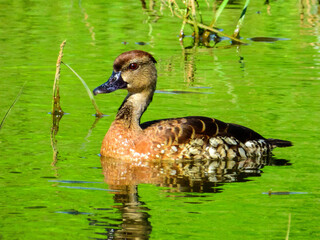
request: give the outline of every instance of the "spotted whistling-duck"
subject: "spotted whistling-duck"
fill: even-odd
[[[157,71],[155,65],[156,61],[152,55],[146,52],[138,50],[132,51],[124,52],[115,59],[113,67],[113,73],[106,83],[94,89],[93,93],[96,95],[102,93],[110,93],[119,89],[126,89],[128,93],[119,109],[115,119],[109,129],[104,138],[101,149],[101,155],[108,157],[133,160],[162,159],[193,159],[248,158],[266,156],[270,155],[273,148],[278,147],[287,147],[292,145],[290,141],[275,139],[266,139],[256,132],[246,127],[231,123],[226,123],[213,118],[206,117],[192,116],[187,117],[156,120],[140,124],[140,118],[152,100],[156,88],[157,76]]]

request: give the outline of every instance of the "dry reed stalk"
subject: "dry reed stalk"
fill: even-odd
[[[185,14],[180,15],[175,11],[172,12],[179,18],[183,20],[183,27],[181,28],[180,35],[180,39],[183,35],[183,30],[185,23],[187,23],[193,25],[195,30],[197,27],[197,29],[201,28],[207,30],[207,31],[217,33],[215,34],[220,35],[226,37],[239,44],[244,44],[244,45],[248,44],[232,36],[225,34],[222,32],[214,28],[198,22],[195,23],[195,20],[193,19],[191,20],[187,18],[191,18],[190,17],[188,10],[186,7]],[[194,25],[196,24],[196,28]],[[180,10],[179,8],[178,10]],[[181,11],[180,12],[181,14]]]
[[[56,70],[54,82],[53,87],[53,104],[52,115],[63,115],[64,113],[61,108],[60,101],[59,88],[59,84],[61,67],[61,63],[63,55],[63,49],[66,43],[66,40],[64,40],[61,44],[59,53],[56,65]]]
[[[179,40],[181,44],[182,44],[182,43],[184,36],[184,29],[188,16],[188,9],[186,8],[182,18],[183,20],[183,21],[180,32],[179,36]],[[174,11],[173,14],[175,14]]]
[[[61,108],[60,102],[59,87],[60,73],[61,69],[61,65],[63,54],[63,50],[66,43],[65,39],[61,44],[59,53],[56,65],[56,70],[54,82],[53,87],[53,108],[51,114],[52,114],[52,118],[51,139],[51,144],[53,151],[53,160],[51,164],[53,166],[55,166],[58,160],[58,152],[56,136],[59,130],[59,123],[64,113]]]
[[[200,38],[199,28],[204,29],[204,34],[202,34],[203,39],[204,43],[208,38],[211,31],[217,34],[231,39],[233,44],[237,43],[238,44],[246,44],[246,43],[233,36],[228,35],[213,28],[214,23],[215,23],[221,14],[221,13],[227,4],[229,0],[224,0],[220,6],[215,17],[209,26],[208,26],[197,21],[196,16],[196,6],[195,8],[196,0],[190,0],[184,3],[185,7],[184,12],[178,5],[175,0],[167,0],[167,5],[172,13],[179,18],[183,20],[182,27],[180,33],[180,40],[181,42],[184,35],[183,33],[184,25],[187,23],[192,25],[194,29],[195,39],[197,43]],[[240,24],[242,24],[243,18],[245,11],[243,11],[239,20]],[[245,9],[250,1],[246,0]],[[191,12],[191,14],[188,13]]]
[[[51,145],[53,150],[53,160],[51,164],[53,166],[55,166],[58,161],[58,153],[59,153],[58,149],[56,136],[59,130],[59,123],[61,119],[63,116],[63,114],[52,114],[52,125],[50,137],[51,141]]]
[[[200,37],[199,32],[198,24],[197,22],[196,13],[195,0],[190,0],[189,4],[191,7],[192,17],[194,29],[194,35],[196,42],[199,42]]]
[[[246,44],[244,45],[248,44],[232,36],[230,36],[221,32],[220,31],[213,28],[212,28],[200,23],[198,23],[198,26],[201,28],[206,29],[215,33],[222,36],[229,38],[235,42],[242,44]],[[193,22],[189,20],[186,21],[188,22],[186,23],[193,24]]]

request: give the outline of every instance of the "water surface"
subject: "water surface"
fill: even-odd
[[[22,93],[7,117],[0,131],[1,186],[0,209],[0,239],[131,239],[135,237],[146,239],[284,239],[289,233],[289,239],[320,239],[320,210],[319,165],[320,72],[319,5],[316,1],[275,1],[267,5],[258,1],[251,1],[241,33],[242,38],[248,45],[232,46],[227,38],[216,44],[210,43],[211,48],[194,47],[190,27],[186,27],[186,37],[181,46],[178,37],[181,26],[180,20],[172,16],[167,7],[160,12],[160,1],[156,1],[154,11],[142,9],[141,1],[115,1],[111,4],[104,1],[41,1],[1,1],[0,6],[0,117],[3,118],[22,88]],[[152,53],[158,62],[158,90],[142,121],[192,115],[210,116],[225,121],[245,125],[268,137],[291,140],[295,147],[275,150],[273,158],[237,163],[231,161],[205,162],[150,163],[143,167],[107,160],[100,161],[99,153],[101,141],[126,93],[122,91],[96,97],[98,105],[106,116],[96,121],[92,105],[82,84],[66,67],[62,66],[60,85],[61,103],[65,115],[61,119],[54,140],[51,135],[53,124],[52,117],[49,113],[52,109],[52,87],[60,42],[67,39],[63,60],[78,72],[92,89],[104,82],[111,74],[113,59],[125,50],[140,49]],[[235,1],[226,8],[217,24],[226,34],[233,32],[244,1]],[[205,2],[200,2],[204,21],[210,23],[212,16],[212,8],[207,8]],[[124,176],[118,174],[122,168],[129,173]],[[52,143],[58,152],[55,158]]]

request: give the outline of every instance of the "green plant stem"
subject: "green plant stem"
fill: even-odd
[[[1,130],[3,125],[9,114],[11,110],[14,106],[18,100],[26,83],[26,81],[24,84],[17,95],[15,99],[7,111],[0,124],[0,130]]]
[[[289,213],[288,222],[288,227],[287,231],[286,240],[289,240],[290,229],[291,225],[291,213]]]
[[[226,6],[229,0],[224,0],[220,5],[212,21],[209,26],[209,27],[213,27],[215,23],[218,19],[220,16],[222,12]]]
[[[248,6],[250,2],[250,0],[246,0],[245,4],[242,11],[239,19],[235,30],[234,29],[233,37],[238,38],[239,38],[240,30],[243,24],[245,16]]]
[[[94,107],[96,111],[96,116],[98,117],[102,117],[103,115],[103,114],[99,109],[94,98],[92,93],[85,81],[67,64],[63,62],[62,63],[66,66],[77,76],[84,86],[89,96]]]
[[[213,28],[215,23],[218,19],[220,16],[222,12],[226,6],[229,0],[224,0],[220,5],[214,17],[209,26],[209,27]],[[203,33],[203,37],[206,42],[210,34],[210,31],[207,30]]]

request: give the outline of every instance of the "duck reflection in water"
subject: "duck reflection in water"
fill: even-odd
[[[286,160],[276,160],[269,157],[253,159],[243,159],[195,160],[178,160],[174,161],[164,160],[145,161],[135,162],[103,157],[102,155],[101,162],[105,181],[114,195],[115,208],[121,215],[120,224],[115,225],[111,223],[105,230],[108,232],[103,235],[108,235],[108,239],[149,239],[152,229],[149,219],[149,209],[145,206],[149,205],[141,201],[138,192],[138,188],[139,184],[152,184],[166,188],[164,191],[169,193],[180,192],[179,196],[188,197],[190,192],[197,193],[218,193],[222,191],[222,184],[230,182],[244,182],[249,176],[260,176],[262,168],[267,165],[284,165],[288,164]],[[92,221],[99,222],[99,220],[89,219]]]

